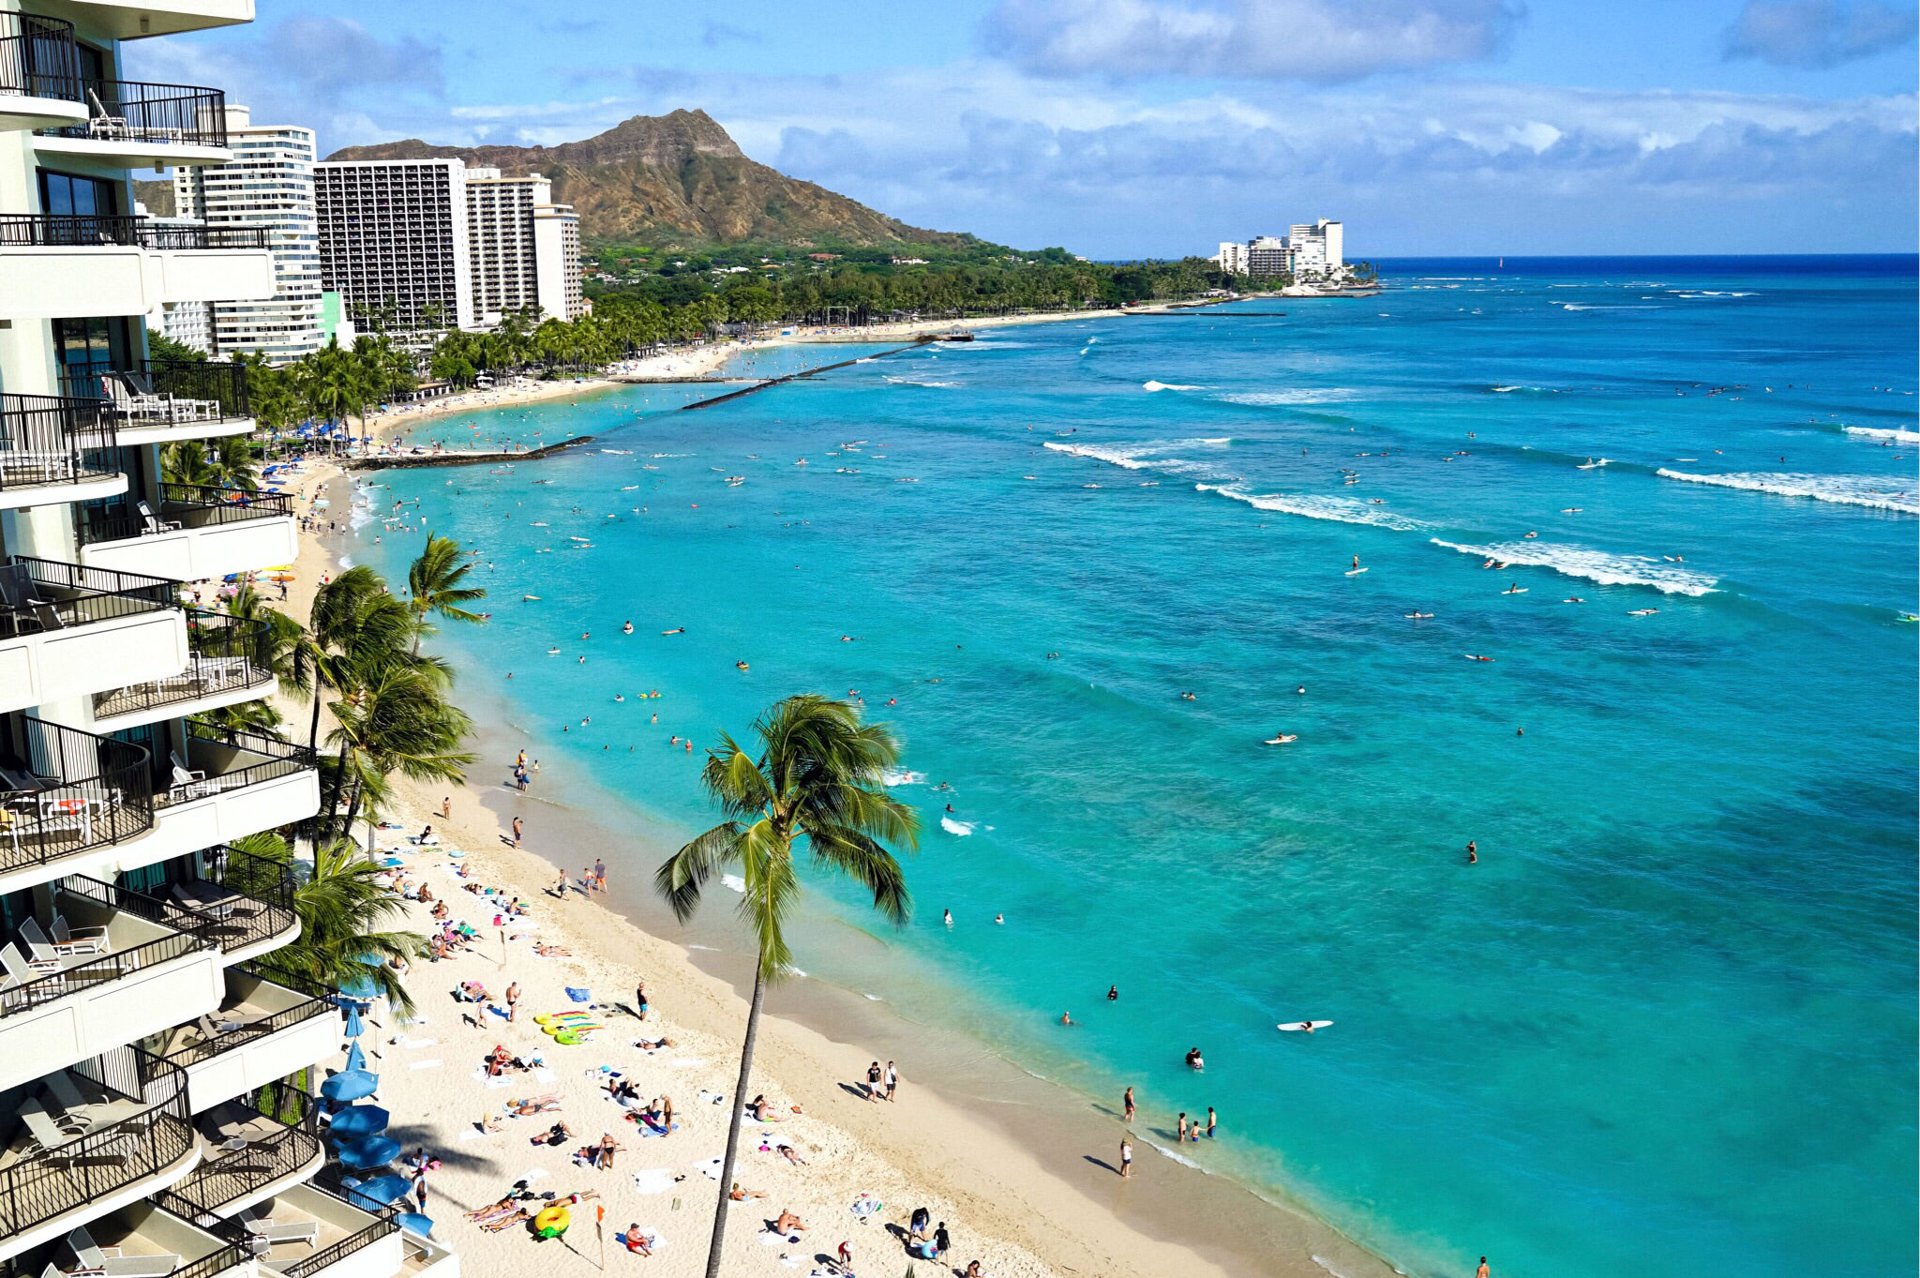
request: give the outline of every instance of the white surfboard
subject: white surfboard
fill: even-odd
[[[1311,1032],[1331,1026],[1335,1023],[1330,1020],[1319,1020],[1284,1023],[1276,1024],[1277,1029],[1284,1032]]]
[[[1344,574],[1350,577],[1357,575],[1363,574],[1369,571],[1369,567],[1361,567],[1349,571]]]
[[[1528,588],[1518,588],[1516,589],[1509,589],[1502,592],[1503,594],[1516,595],[1528,593]]]
[[[1283,734],[1272,738],[1263,740],[1263,744],[1270,745],[1278,745],[1287,744],[1297,740],[1298,738],[1297,734]]]

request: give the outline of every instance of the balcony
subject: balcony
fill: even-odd
[[[26,716],[17,716],[0,730],[0,848],[0,895],[113,861],[116,847],[145,837],[154,826],[152,764],[145,748]]]
[[[0,1259],[8,1259],[66,1236],[76,1226],[146,1198],[184,1177],[197,1163],[201,1150],[186,1107],[186,1080],[181,1070],[134,1048],[117,1047],[60,1074],[12,1088],[4,1105],[6,1142],[0,1153]]]
[[[171,760],[171,782],[161,779],[154,789],[154,830],[145,838],[118,850],[118,863],[124,871],[311,818],[319,809],[318,772],[313,750],[265,735],[192,725],[183,755]]]
[[[90,113],[81,85],[79,52],[71,22],[12,12],[0,12],[0,130],[31,129],[69,124],[87,119]]]
[[[255,14],[254,0],[141,0],[138,4],[121,0],[46,0],[36,7],[58,9],[83,21],[89,30],[102,38],[124,40],[197,31],[253,22]]]
[[[273,262],[264,228],[161,223],[145,217],[116,215],[0,214],[0,320],[145,315],[167,302],[265,299],[274,294]]]
[[[54,561],[17,556],[0,562],[0,712],[91,694],[106,684],[174,675],[185,666],[188,653],[184,614],[175,600],[176,584],[172,581]]]
[[[0,978],[0,1088],[10,1087],[213,1011],[224,993],[224,956],[214,939],[190,924],[184,929],[159,922],[160,903],[131,890],[71,874],[48,893],[47,917],[24,919],[0,940],[5,976]]]
[[[39,155],[89,160],[116,167],[143,168],[172,164],[193,165],[221,164],[230,161],[224,92],[195,86],[89,79],[84,84],[85,100],[90,109],[87,120],[42,129],[34,145]]]
[[[410,1249],[393,1214],[368,1212],[311,1183],[294,1186],[254,1205],[253,1215],[271,1220],[285,1240],[276,1242],[259,1256],[263,1273],[286,1278],[395,1278],[418,1272],[410,1264]]]
[[[191,1208],[189,1215],[207,1222],[227,1218],[312,1177],[326,1161],[326,1151],[314,1130],[316,1105],[312,1097],[277,1082],[255,1089],[247,1100],[230,1100],[197,1115],[195,1123],[202,1145],[202,1160],[192,1173],[169,1192]]]
[[[188,1072],[190,1108],[197,1113],[256,1090],[314,1064],[339,1050],[342,1030],[339,1009],[326,998],[306,993],[240,964],[227,967],[224,995],[216,1011],[148,1038],[142,1046]]]
[[[124,361],[68,364],[62,376],[68,395],[98,402],[102,420],[114,426],[119,443],[133,445],[248,434],[254,429],[246,370],[242,365],[222,361]]]
[[[205,850],[201,858],[212,867],[212,876],[186,883],[176,883],[145,893],[162,907],[156,921],[181,931],[191,931],[215,941],[229,962],[244,960],[278,947],[297,937],[301,928],[294,908],[294,883],[290,865],[232,848],[218,847]]]
[[[93,698],[94,727],[111,732],[160,720],[187,716],[264,697],[273,692],[277,683],[272,668],[272,630],[266,620],[253,620],[191,608],[186,613],[189,656],[185,670],[171,676],[96,693]]]
[[[91,1218],[60,1236],[16,1257],[0,1278],[51,1278],[67,1274],[125,1278],[214,1278],[218,1275],[249,1278],[257,1271],[245,1233],[236,1227],[221,1225],[203,1226],[190,1216],[192,1205],[161,1189],[150,1203],[137,1203]]]
[[[70,397],[0,393],[0,510],[90,500],[125,493],[128,481],[115,465],[113,451],[118,445],[117,432],[97,401]]]
[[[167,483],[161,485],[157,509],[145,502],[76,509],[75,518],[81,560],[85,565],[187,581],[207,580],[293,561],[297,553],[295,520],[290,495]]]

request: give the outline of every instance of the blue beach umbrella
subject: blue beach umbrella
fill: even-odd
[[[370,1206],[374,1210],[405,1197],[412,1187],[408,1178],[395,1174],[388,1174],[348,1189],[346,1197],[357,1206]]]
[[[333,1137],[344,1142],[382,1133],[390,1123],[391,1114],[380,1106],[372,1105],[360,1106],[356,1105],[343,1110],[334,1116],[328,1130]]]
[[[356,976],[339,986],[340,993],[350,998],[364,1001],[380,996],[380,989],[370,976]]]
[[[417,1235],[431,1237],[434,1221],[418,1212],[404,1212],[396,1218],[402,1228]]]
[[[320,1087],[323,1097],[331,1101],[353,1101],[372,1095],[378,1087],[378,1076],[363,1070],[343,1072],[326,1079]]]
[[[338,1158],[342,1165],[359,1170],[385,1166],[400,1154],[401,1146],[397,1141],[387,1135],[373,1135],[341,1148],[338,1152]]]
[[[364,1071],[366,1067],[365,1055],[359,1043],[355,1041],[351,1045],[348,1051],[344,1067],[346,1071]]]
[[[360,1010],[360,1005],[355,1003],[346,1004],[344,1032],[351,1039],[356,1039],[365,1031]]]

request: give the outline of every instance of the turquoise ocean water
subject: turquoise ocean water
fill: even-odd
[[[710,820],[676,733],[705,744],[787,692],[856,690],[900,731],[927,832],[910,874],[920,911],[882,969],[803,952],[807,972],[910,1008],[933,1002],[1034,1071],[1109,1100],[1134,1083],[1153,1127],[1214,1104],[1229,1138],[1183,1151],[1192,1161],[1297,1198],[1415,1274],[1465,1274],[1484,1252],[1505,1272],[1584,1276],[1915,1272],[1915,862],[1917,470],[1913,259],[1395,262],[1382,296],[983,331],[980,341],[889,356],[695,413],[670,411],[695,391],[656,387],[442,422],[416,437],[597,441],[540,465],[382,474],[371,500],[481,549],[494,622],[442,636],[469,683],[535,725],[544,774],[588,772],[672,831]],[[352,554],[397,576],[419,543],[369,522]],[[776,373],[845,356],[841,347],[763,351],[752,370]],[[1303,1016],[1337,1021],[1312,1039],[1272,1028]],[[630,881],[653,868],[619,846],[607,858]],[[847,892],[815,898],[866,927]],[[1191,1045],[1208,1057],[1203,1079],[1181,1065]]]

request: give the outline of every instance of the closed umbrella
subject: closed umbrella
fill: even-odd
[[[328,1130],[335,1139],[345,1142],[384,1132],[390,1121],[390,1112],[376,1105],[356,1105],[343,1110],[334,1116]]]
[[[350,1046],[345,1063],[345,1070],[350,1071],[364,1071],[366,1066],[365,1056],[360,1044],[356,1040]]]
[[[328,1078],[321,1085],[322,1095],[328,1100],[337,1102],[358,1100],[373,1094],[378,1086],[378,1076],[363,1070],[341,1072]]]
[[[389,1174],[348,1189],[346,1197],[357,1206],[370,1206],[376,1210],[402,1198],[410,1191],[411,1183],[408,1178],[395,1174]]]
[[[364,1028],[359,1004],[349,1002],[346,1006],[345,1015],[344,1032],[351,1040],[358,1037],[364,1032]]]
[[[398,1156],[402,1147],[397,1141],[387,1135],[373,1135],[341,1148],[338,1153],[339,1161],[345,1166],[359,1170],[363,1170],[383,1166]]]

